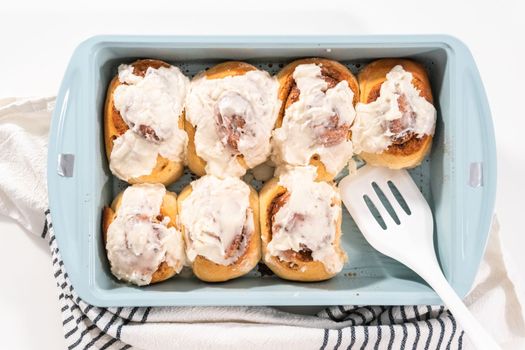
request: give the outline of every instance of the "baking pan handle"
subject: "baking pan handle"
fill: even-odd
[[[458,123],[464,123],[458,130],[463,130],[461,135],[457,134],[457,148],[464,148],[467,152],[457,154],[457,170],[460,174],[459,195],[461,212],[458,218],[463,232],[461,246],[463,259],[476,262],[470,266],[465,268],[476,269],[463,276],[472,276],[471,280],[461,282],[463,291],[466,295],[471,286],[484,253],[488,235],[493,215],[496,187],[496,146],[491,114],[487,98],[481,78],[472,55],[466,46],[462,45],[459,53],[460,57],[456,78],[463,96],[458,96]]]
[[[48,145],[47,176],[49,205],[54,228],[61,256],[66,266],[68,273],[74,284],[79,277],[79,272],[76,265],[71,262],[80,251],[78,241],[75,236],[80,233],[76,218],[78,213],[75,208],[67,203],[79,202],[81,197],[81,177],[75,175],[75,157],[79,156],[79,150],[82,146],[82,139],[84,131],[79,126],[79,111],[84,110],[82,93],[79,89],[79,81],[86,79],[86,75],[78,67],[78,57],[72,60],[67,69],[58,94],[52,118]],[[76,51],[74,56],[87,57]]]

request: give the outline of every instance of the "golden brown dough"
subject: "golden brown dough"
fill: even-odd
[[[193,78],[198,79],[204,76],[208,79],[221,79],[226,77],[243,75],[250,71],[257,70],[256,67],[244,62],[234,61],[228,61],[214,66],[207,70],[200,73]],[[195,128],[188,120],[184,120],[184,128],[188,135],[188,148],[187,152],[188,166],[193,173],[199,176],[204,176],[206,173],[205,169],[207,162],[197,155],[195,143]],[[248,167],[241,154],[237,156],[237,160],[246,170]]]
[[[369,103],[374,101],[379,97],[381,85],[386,79],[386,75],[397,65],[401,65],[405,71],[410,72],[413,76],[412,84],[420,91],[420,96],[424,97],[428,102],[433,103],[433,99],[429,80],[426,71],[419,63],[405,59],[380,59],[369,64],[358,74],[358,78],[360,90],[360,103]],[[358,155],[371,165],[382,166],[388,167],[392,169],[412,168],[420,164],[430,150],[432,142],[432,135],[425,135],[420,138],[413,135],[409,139],[402,143],[390,145],[383,153],[371,153],[363,152]]]
[[[291,253],[292,261],[284,261],[275,256],[267,255],[267,247],[272,239],[272,226],[273,216],[284,203],[285,196],[287,195],[287,189],[279,184],[279,178],[273,178],[264,185],[259,194],[260,210],[260,217],[262,248],[262,255],[264,262],[277,276],[288,280],[309,282],[326,280],[331,278],[338,273],[330,273],[322,262],[312,260],[307,254],[295,252]],[[336,251],[342,261],[346,261],[346,255],[340,245],[342,217],[341,201],[337,200],[333,203],[339,207],[339,214],[336,225],[336,233],[334,242],[334,246]]]
[[[259,221],[259,200],[257,192],[250,185],[250,194],[249,203],[253,211],[254,231],[250,236],[250,240],[247,245],[244,254],[239,257],[235,262],[229,265],[221,265],[209,260],[202,256],[198,255],[195,259],[192,265],[193,273],[200,279],[207,282],[221,282],[233,279],[245,275],[255,267],[261,258],[261,247]],[[177,204],[179,213],[181,211],[183,202],[192,192],[191,184],[183,189],[178,198]],[[181,229],[184,237],[187,240],[186,228],[182,225]]]
[[[115,90],[121,83],[116,75],[110,83],[107,91],[104,115],[104,135],[106,154],[108,162],[113,148],[113,143],[116,138],[122,135],[129,129],[128,126],[122,118],[118,110],[115,108],[113,95]],[[144,183],[160,183],[168,185],[176,181],[183,174],[184,166],[183,162],[175,162],[158,155],[156,164],[151,174],[129,179],[127,182],[131,184]],[[168,63],[159,60],[147,59],[139,60],[131,64],[134,68],[134,75],[144,76],[148,67],[157,69],[161,67],[171,67]],[[180,129],[184,129],[184,111],[179,118],[178,125]]]
[[[159,220],[163,217],[169,217],[170,220],[166,227],[173,227],[177,228],[176,224],[177,222],[177,197],[175,193],[166,191],[159,214],[160,215]],[[121,192],[116,196],[111,205],[111,207],[104,207],[102,217],[102,230],[104,246],[106,246],[108,228],[115,219],[121,204],[122,198],[124,192]],[[165,262],[162,262],[152,276],[150,284],[161,282],[170,278],[177,274],[174,268],[170,266]]]
[[[320,65],[323,76],[328,84],[329,88],[331,88],[341,81],[346,80],[350,88],[354,94],[353,103],[354,107],[359,100],[359,88],[357,80],[353,74],[345,66],[338,62],[332,60],[321,58],[308,58],[294,61],[285,66],[276,76],[280,85],[279,92],[279,99],[283,101],[276,124],[276,128],[281,127],[285,113],[286,108],[298,100],[300,93],[293,78],[294,71],[297,66],[303,64],[315,64]],[[326,170],[325,166],[317,154],[311,156],[310,165],[316,166],[318,174],[318,179],[327,181],[331,181],[337,174],[331,174]],[[347,139],[351,138],[351,133],[349,129],[347,132]]]

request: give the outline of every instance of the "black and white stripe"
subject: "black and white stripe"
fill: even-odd
[[[459,328],[452,315],[441,306],[335,306],[324,309],[317,316],[331,321],[333,326],[319,331],[319,349],[463,349],[463,331]],[[157,308],[145,307],[133,307],[101,308],[90,305],[83,301],[76,293],[65,270],[56,241],[51,220],[49,209],[46,213],[46,222],[41,237],[48,241],[52,255],[53,270],[58,289],[59,303],[61,309],[64,335],[68,349],[101,349],[112,350],[133,348],[125,340],[125,334],[133,326],[147,322],[151,314],[156,312]]]
[[[151,308],[99,308],[88,304],[79,298],[74,289],[64,268],[53,230],[49,211],[46,211],[46,224],[41,236],[48,241],[52,255],[53,270],[59,292],[59,301],[62,315],[64,336],[68,349],[115,349],[130,348],[130,346],[119,339],[122,333],[122,327],[129,323],[146,322]]]
[[[334,306],[326,309],[319,313],[319,317],[328,318],[341,324],[347,320],[353,320],[352,324],[359,327],[345,326],[352,331],[345,334],[343,327],[343,338],[339,348],[360,349],[462,349],[464,332],[460,330],[452,315],[442,306],[366,306],[362,307],[354,306]],[[326,343],[330,344],[338,339],[338,332],[328,329]]]

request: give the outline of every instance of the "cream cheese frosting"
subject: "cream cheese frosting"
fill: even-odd
[[[197,155],[207,162],[206,172],[219,177],[232,176],[242,176],[246,170],[237,160],[237,156],[241,154],[248,167],[252,168],[266,161],[271,151],[270,138],[281,104],[278,98],[278,82],[265,71],[253,70],[242,75],[225,77],[220,79],[208,79],[204,74],[192,81],[190,89],[186,102],[186,119],[196,128],[195,141]]]
[[[300,92],[299,99],[285,109],[282,126],[273,132],[274,160],[277,165],[286,164],[297,166],[303,166],[308,165],[312,156],[318,155],[328,171],[333,174],[339,173],[351,157],[353,152],[352,143],[346,136],[346,132],[341,133],[340,130],[349,130],[355,118],[355,111],[352,103],[354,94],[345,80],[341,81],[330,89],[322,76],[321,66],[317,64],[301,64],[296,67],[293,73],[293,78]],[[341,137],[333,138],[336,133]]]
[[[306,248],[311,250],[313,260],[322,262],[329,273],[338,273],[343,267],[344,261],[335,250],[336,227],[341,207],[335,203],[339,201],[339,194],[336,189],[326,182],[316,182],[316,168],[311,166],[293,168],[279,177],[279,184],[287,189],[289,196],[285,203],[277,212],[272,223],[272,238],[267,247],[267,254],[278,257],[284,261],[289,261],[286,252],[290,250],[298,252]]]
[[[206,175],[191,183],[192,191],[190,195],[184,199],[181,206],[180,221],[183,226],[187,245],[186,250],[188,259],[192,262],[200,255],[211,261],[221,265],[229,265],[236,262],[239,257],[243,255],[251,236],[254,232],[253,211],[250,206],[250,189],[248,185],[238,178],[229,177],[223,179],[210,175]]]
[[[156,68],[148,67],[144,77],[133,74],[133,66],[122,64],[119,68],[118,78],[121,83],[114,91],[114,105],[130,129],[114,141],[113,148],[110,158],[110,168],[115,175],[124,180],[150,174],[154,167],[159,154],[163,157],[175,162],[183,162],[188,138],[186,132],[178,127],[179,118],[184,108],[185,99],[189,88],[189,79],[175,66]]]
[[[168,227],[169,217],[165,217],[160,222],[156,219],[159,214],[163,199],[166,191],[163,185],[157,184],[141,184],[128,187],[123,194],[120,206],[117,211],[115,220],[108,226],[106,247],[112,273],[119,279],[125,280],[138,285],[146,285],[151,282],[152,276],[162,262],[165,262],[178,273],[182,268],[185,261],[184,244],[181,232],[174,227]]]
[[[366,152],[371,153],[380,153],[387,149],[392,143],[392,137],[404,137],[409,133],[414,133],[419,139],[425,135],[433,135],[435,126],[437,112],[434,106],[423,97],[412,83],[413,75],[409,72],[405,71],[401,65],[396,65],[386,76],[386,80],[382,83],[379,96],[376,101],[367,104],[358,103],[356,107],[357,114],[355,122],[352,128],[352,137],[356,153]]]

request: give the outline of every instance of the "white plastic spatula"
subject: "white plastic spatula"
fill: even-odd
[[[435,254],[433,240],[433,217],[429,205],[407,171],[403,170],[394,170],[366,165],[358,170],[356,175],[348,176],[341,180],[339,185],[343,202],[364,236],[371,245],[380,252],[401,262],[418,274],[433,288],[453,314],[477,349],[500,349],[497,344],[472,315],[452,288],[442,273]]]

